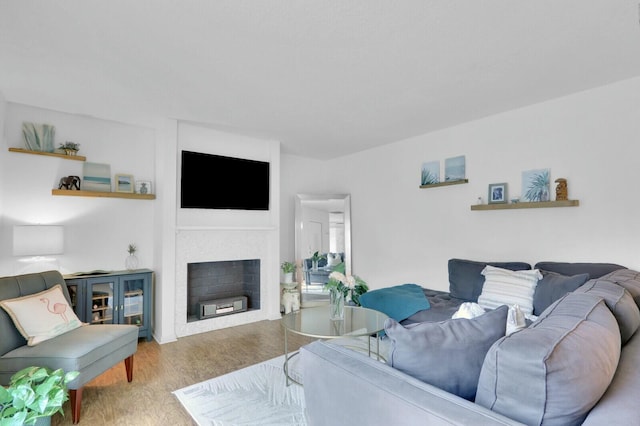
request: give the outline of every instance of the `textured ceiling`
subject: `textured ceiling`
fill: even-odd
[[[108,0],[62,0],[49,2],[37,0],[0,0],[0,91],[9,101],[145,124],[162,117],[205,123],[225,131],[281,141],[283,152],[322,159],[344,155],[509,110],[640,75],[640,30],[637,0],[482,0],[286,0]]]

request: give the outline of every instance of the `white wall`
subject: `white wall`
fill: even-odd
[[[52,196],[51,189],[56,188],[61,177],[69,175],[82,176],[83,162],[44,156],[8,152],[9,147],[23,147],[21,128],[23,121],[54,124],[56,128],[55,146],[68,140],[80,143],[80,155],[87,156],[87,161],[110,164],[112,176],[118,173],[133,174],[134,178],[155,181],[155,131],[149,128],[93,118],[82,115],[63,113],[9,102],[2,116],[5,121],[0,152],[1,199],[3,199],[0,247],[0,275],[10,275],[21,270],[16,258],[12,256],[12,225],[17,224],[59,224],[65,227],[65,253],[58,257],[61,272],[65,273],[98,269],[123,270],[129,242],[136,244],[141,268],[153,268],[154,244],[154,205],[153,201],[103,198]]]
[[[640,270],[640,253],[636,242],[640,233],[637,161],[640,156],[640,77],[590,91],[498,115],[335,160],[327,164],[335,184],[347,184],[343,191],[352,195],[352,223],[354,272],[376,288],[411,282],[441,290],[448,289],[447,260],[454,257],[481,260],[520,260],[532,263],[543,260],[613,262]],[[520,195],[521,171],[550,167],[553,199],[555,194],[553,181],[560,177],[568,178],[569,198],[580,200],[580,207],[487,211],[471,211],[470,206],[481,195],[486,203],[488,183],[508,182],[509,194]],[[419,190],[420,165],[424,162],[457,156],[466,155],[468,184]]]

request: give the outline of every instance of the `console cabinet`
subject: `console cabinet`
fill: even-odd
[[[93,324],[130,324],[139,326],[139,337],[144,337],[147,341],[151,340],[151,289],[153,274],[152,270],[142,269],[131,271],[116,271],[107,273],[64,276],[70,295],[74,311],[81,321]]]

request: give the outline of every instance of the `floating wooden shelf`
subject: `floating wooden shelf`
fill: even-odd
[[[60,153],[50,152],[35,151],[19,148],[9,148],[9,152],[14,152],[21,153],[37,155],[50,156],[71,160],[82,161],[86,161],[86,157],[77,155],[68,155]]]
[[[534,202],[522,202],[507,204],[492,204],[472,205],[470,210],[491,210],[514,209],[546,208],[561,207],[575,207],[579,206],[579,200],[566,200],[562,201]]]
[[[436,183],[432,184],[424,185],[420,185],[420,188],[423,189],[437,187],[447,186],[454,185],[465,184],[469,182],[467,178],[462,180],[452,181]]]
[[[135,199],[148,200],[152,200],[156,198],[154,194],[123,193],[121,192],[104,192],[92,191],[76,190],[56,189],[52,189],[52,195],[57,196],[69,196],[92,197],[115,198]]]

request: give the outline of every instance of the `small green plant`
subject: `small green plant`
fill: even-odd
[[[137,249],[137,248],[135,244],[132,243],[128,245],[128,250],[127,250],[130,255],[134,255]]]
[[[64,144],[60,144],[60,145],[59,149],[73,151],[78,151],[79,149],[80,144],[78,143],[73,142],[69,141],[66,141]]]
[[[43,367],[26,367],[12,376],[9,387],[5,388],[0,385],[0,426],[9,426],[33,425],[39,417],[49,417],[58,412],[64,415],[62,407],[68,396],[67,384],[73,380],[80,374],[76,371],[66,373],[61,369],[53,370]]]
[[[296,267],[294,263],[286,261],[281,264],[281,269],[283,273],[292,273],[294,272]]]
[[[312,261],[317,262],[322,259],[325,259],[326,257],[326,255],[324,254],[320,254],[319,251],[317,251],[311,256]]]

